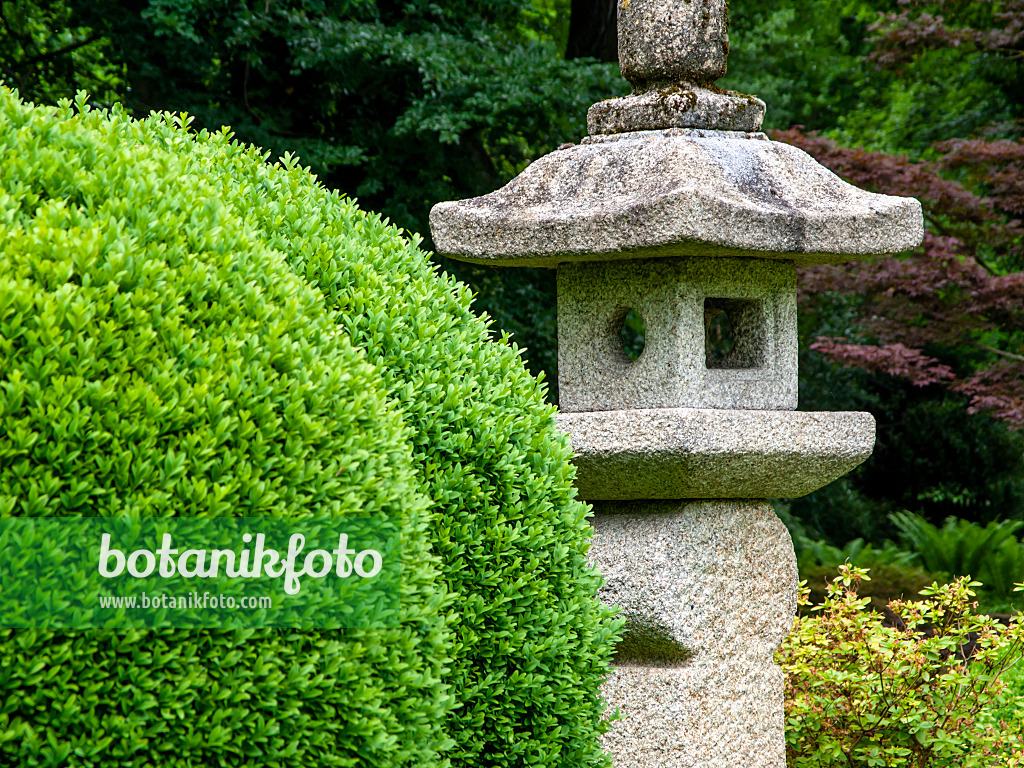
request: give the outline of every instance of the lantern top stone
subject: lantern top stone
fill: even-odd
[[[869,193],[844,182],[798,148],[771,141],[759,131],[765,104],[756,98],[718,89],[713,82],[725,73],[728,49],[726,0],[618,0],[619,68],[635,89],[631,95],[594,104],[588,114],[589,137],[542,157],[501,189],[478,198],[435,204],[429,217],[436,251],[459,260],[505,266],[553,266],[566,262],[685,256],[785,259],[800,265],[840,262],[905,251],[919,244],[924,234],[921,207],[917,200]]]
[[[623,76],[637,89],[650,83],[713,82],[725,74],[729,47],[725,0],[704,0],[700,2],[673,0],[619,0],[617,27],[620,69]]]
[[[766,106],[760,99],[716,88],[714,82],[725,75],[729,44],[728,39],[727,0],[618,0],[618,57],[622,75],[633,87],[633,95],[599,102],[588,111],[588,127],[591,135],[669,128],[691,128],[754,131],[760,130]]]

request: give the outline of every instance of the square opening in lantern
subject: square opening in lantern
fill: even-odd
[[[705,368],[710,369],[755,369],[765,366],[765,354],[766,334],[764,309],[759,300],[707,297],[704,302]]]

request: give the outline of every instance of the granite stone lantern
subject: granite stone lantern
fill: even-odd
[[[502,189],[476,199],[437,204],[430,215],[437,251],[457,259],[492,265],[557,267],[560,425],[572,437],[580,496],[594,505],[592,560],[606,579],[601,598],[620,607],[629,624],[603,695],[622,714],[604,740],[617,768],[784,768],[783,675],[771,659],[790,626],[796,607],[797,573],[791,538],[766,499],[804,496],[843,475],[871,454],[875,421],[865,412],[797,412],[796,267],[907,251],[924,235],[920,204],[912,199],[872,194],[848,185],[800,150],[759,134],[764,102],[713,86],[725,72],[728,47],[725,0],[619,0],[619,65],[635,91],[629,96],[595,104],[588,113],[589,137],[539,159]],[[644,350],[634,362],[623,349],[621,329],[629,309],[641,314],[646,330]],[[728,343],[716,346],[714,337],[725,327]]]

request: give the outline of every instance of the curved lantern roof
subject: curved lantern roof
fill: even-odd
[[[796,147],[769,140],[764,134],[675,128],[586,137],[582,143],[553,152],[535,162],[505,187],[479,198],[436,204],[429,218],[437,251],[456,259],[505,266],[554,266],[561,262],[673,256],[734,256],[793,260],[798,264],[833,263],[908,250],[920,243],[924,229],[918,200],[870,193],[848,184]]]

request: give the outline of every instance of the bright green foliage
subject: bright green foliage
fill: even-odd
[[[997,715],[1001,720],[1010,721],[1024,719],[1024,664],[1018,663],[1007,669],[1000,679],[1006,686],[1005,697],[1002,705],[997,711]]]
[[[160,119],[139,125],[123,115],[28,107],[0,88],[0,415],[0,504],[4,515],[325,515],[386,515],[403,523],[403,626],[393,630],[303,634],[282,632],[2,632],[0,764],[56,765],[70,749],[88,766],[122,761],[177,766],[314,763],[325,766],[434,764],[445,739],[438,723],[450,704],[442,675],[446,658],[445,602],[425,533],[427,500],[420,492],[401,415],[388,401],[381,376],[339,330],[320,293],[300,279],[245,223],[223,188],[189,169],[175,147],[191,142],[180,126]]]
[[[275,158],[288,151],[299,156],[327,186],[359,199],[363,207],[384,212],[396,225],[428,237],[427,215],[433,203],[492,192],[542,154],[586,134],[586,110],[593,102],[629,91],[616,66],[561,58],[568,16],[568,3],[490,0],[466,3],[430,3],[419,0],[250,0],[230,3],[214,0],[32,0],[61,10],[38,20],[50,39],[99,37],[87,50],[107,58],[94,62],[58,56],[64,78],[21,95],[43,104],[74,93],[76,85],[98,96],[94,84],[104,67],[122,68],[126,76],[116,98],[140,119],[153,110],[185,111],[196,117],[195,126],[215,131],[228,124],[238,139],[271,150]],[[479,293],[479,306],[528,350],[530,369],[553,377],[556,367],[553,270],[495,270],[445,261],[444,266]],[[24,71],[23,58],[9,55],[0,44],[0,72]]]
[[[938,580],[946,579],[946,575],[929,572],[915,566],[880,563],[870,567],[872,577],[870,581],[860,586],[859,593],[861,597],[868,598],[871,609],[886,615],[889,604],[894,600],[907,599],[919,594],[921,590]],[[828,565],[814,565],[800,570],[800,577],[807,582],[808,596],[808,605],[820,605],[825,601],[830,581],[834,578],[836,567],[835,563]],[[805,607],[802,612],[807,613],[809,609]]]
[[[793,768],[978,768],[1001,765],[1019,765],[1024,754],[1021,721],[1000,722],[996,715],[1005,708],[1007,693],[1000,676],[1008,666],[1020,661],[1024,647],[1024,627],[1017,616],[1007,628],[990,617],[974,613],[973,588],[979,585],[964,578],[943,586],[933,584],[919,601],[895,601],[889,606],[899,620],[898,627],[884,625],[882,615],[866,609],[869,599],[858,596],[858,587],[867,577],[867,570],[845,565],[830,586],[820,616],[799,617],[775,659],[786,672],[786,718],[787,764]]]
[[[5,316],[5,354],[30,341],[38,347],[57,335],[53,355],[69,368],[88,358],[122,373],[114,398],[99,397],[107,380],[63,379],[43,352],[24,353],[25,381],[46,380],[48,401],[40,402],[43,385],[5,407],[37,429],[64,412],[98,414],[98,427],[84,423],[81,453],[68,454],[69,472],[106,449],[109,476],[122,478],[129,498],[156,514],[211,514],[221,484],[230,486],[219,512],[270,513],[386,511],[407,516],[406,624],[394,634],[247,633],[132,636],[7,634],[5,654],[20,661],[0,668],[0,684],[16,708],[0,710],[0,740],[9,754],[38,755],[38,765],[69,742],[108,745],[106,756],[144,750],[159,765],[432,765],[449,757],[454,765],[602,765],[599,683],[611,654],[616,625],[595,599],[597,579],[586,563],[586,507],[575,499],[567,444],[514,347],[492,342],[485,322],[470,312],[470,291],[433,269],[423,253],[385,222],[319,186],[291,157],[271,167],[260,152],[233,144],[226,133],[187,133],[185,119],[159,115],[138,124],[123,115],[27,107],[3,93],[5,228],[21,236],[3,278],[27,284],[32,303],[55,294],[51,335],[22,333],[28,303]],[[119,458],[181,402],[187,414],[152,439],[153,472],[132,486],[134,462]],[[21,431],[9,438],[42,457],[28,466],[46,479],[49,446],[62,432],[34,439]],[[160,440],[182,445],[186,468],[174,475]],[[0,468],[5,483],[23,482],[8,460]],[[241,471],[250,453],[264,484]],[[95,341],[60,351],[87,330]],[[66,704],[72,678],[82,690]],[[47,504],[65,504],[56,486]],[[184,720],[171,703],[181,692]],[[136,701],[115,704],[117,689]],[[69,300],[87,290],[79,309]],[[234,487],[256,494],[248,503]]]
[[[56,120],[18,105],[5,90],[3,144],[4,190],[0,205],[5,223],[0,265],[0,350],[3,356],[3,428],[0,440],[0,511],[15,515],[337,514],[396,512],[414,492],[402,420],[388,410],[378,374],[337,330],[318,292],[307,285],[233,213],[230,199],[205,177],[188,175],[184,163],[165,149],[148,146],[123,116],[107,127],[99,114],[76,120],[65,105]]]

